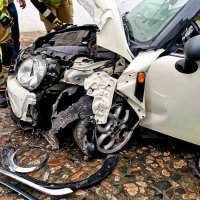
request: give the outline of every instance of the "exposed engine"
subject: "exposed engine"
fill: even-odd
[[[21,86],[27,90],[28,95],[33,95],[33,102],[31,103],[26,100],[23,101],[27,108],[27,113],[22,113],[17,115],[14,108],[16,106],[12,104],[12,96],[10,97],[13,113],[13,118],[22,128],[29,127],[27,128],[34,127],[38,124],[44,128],[44,123],[47,124],[48,129],[51,127],[50,118],[52,114],[52,107],[61,91],[68,87],[70,84],[74,84],[82,86],[85,79],[86,78],[93,73],[99,71],[103,71],[118,78],[119,76],[125,68],[125,59],[108,50],[96,45],[96,34],[98,30],[96,26],[92,25],[79,27],[74,26],[59,32],[53,32],[37,39],[32,46],[28,47],[21,52],[10,71],[10,78],[15,76],[14,81],[17,81]],[[22,115],[27,115],[23,117]]]

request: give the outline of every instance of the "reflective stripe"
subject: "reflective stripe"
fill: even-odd
[[[0,0],[0,11],[4,10],[3,9],[3,0]]]
[[[43,12],[44,17],[48,17],[51,12],[48,8],[44,13]]]
[[[4,74],[4,78],[8,78],[8,73],[4,73],[3,76]]]
[[[5,79],[3,78],[1,78],[0,81],[0,85],[3,85],[5,83]]]

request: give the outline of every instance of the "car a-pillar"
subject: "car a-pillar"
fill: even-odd
[[[192,38],[188,41],[186,43],[184,47],[184,49],[185,59],[179,60],[175,65],[176,69],[180,72],[182,73],[189,74],[196,72],[198,68],[198,64],[195,62],[200,61],[200,35],[199,35]]]

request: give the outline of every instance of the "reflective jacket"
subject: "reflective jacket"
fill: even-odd
[[[1,11],[2,11],[4,7],[3,4],[3,0],[0,0],[0,18],[0,20],[2,16],[2,12]]]
[[[0,18],[1,20],[3,16],[2,13],[3,8],[7,7],[8,5],[8,0],[0,0]]]
[[[0,0],[0,11],[4,10],[3,9],[3,0]]]

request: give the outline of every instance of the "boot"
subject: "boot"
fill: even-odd
[[[5,94],[5,91],[0,91],[0,108],[7,108],[8,106]]]

